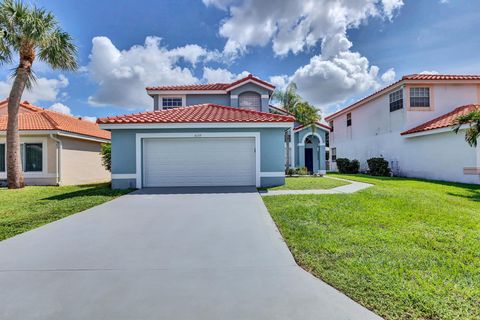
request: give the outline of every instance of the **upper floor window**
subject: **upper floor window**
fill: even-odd
[[[260,111],[261,109],[261,98],[259,94],[254,92],[247,92],[239,95],[239,107],[242,108],[251,110]]]
[[[332,148],[331,151],[331,156],[332,162],[335,162],[337,158],[336,149],[337,148]]]
[[[163,109],[169,109],[179,107],[183,106],[182,105],[182,98],[180,97],[166,97],[162,98],[162,105]]]
[[[410,107],[430,107],[430,95],[429,88],[427,87],[412,87],[414,88],[410,88]]]
[[[347,127],[351,126],[352,124],[352,120],[351,113],[347,113]]]
[[[331,132],[334,132],[334,124],[332,120],[331,122],[330,120],[329,125],[331,129]]]
[[[390,107],[390,112],[392,112],[403,108],[403,90],[401,89],[390,93],[389,97]]]

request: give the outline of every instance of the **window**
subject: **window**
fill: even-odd
[[[180,97],[166,97],[162,98],[162,105],[163,109],[170,109],[183,106],[182,105],[182,98]]]
[[[329,125],[331,128],[331,132],[334,132],[334,124],[332,120],[331,122],[330,120]]]
[[[5,148],[5,144],[0,144],[0,172],[5,172],[5,163],[6,159]]]
[[[251,110],[260,111],[261,109],[261,99],[259,94],[254,92],[246,92],[248,93],[244,93],[240,94],[239,99],[239,107],[242,108]]]
[[[332,148],[331,150],[331,154],[332,162],[335,162],[337,158],[336,149],[337,148]]]
[[[351,113],[348,113],[347,116],[347,127],[351,126],[352,124],[352,120]]]
[[[415,88],[410,88],[410,107],[430,107],[430,101],[429,88],[427,87],[413,87]]]
[[[390,93],[389,97],[390,107],[390,112],[392,112],[403,108],[403,90],[401,89]]]
[[[43,169],[43,154],[42,150],[43,148],[42,143],[26,143],[22,144],[21,148],[23,171],[26,172],[41,172]]]
[[[307,137],[305,140],[305,144],[312,144],[312,141],[310,137]]]

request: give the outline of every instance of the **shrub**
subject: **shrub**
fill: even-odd
[[[369,169],[369,174],[373,176],[389,176],[391,171],[389,167],[389,163],[384,158],[380,157],[374,157],[376,158],[371,158],[367,160],[367,162]]]
[[[286,170],[286,174],[289,176],[293,176],[292,175],[296,174],[296,169],[294,168],[289,168]]]
[[[102,163],[106,170],[111,171],[111,143],[101,144],[101,151]]]
[[[297,169],[297,174],[300,175],[308,175],[309,173],[307,168],[305,167],[301,167]]]
[[[336,161],[337,167],[340,173],[349,174],[354,174],[359,172],[360,165],[358,160],[350,160],[346,158],[337,158]]]

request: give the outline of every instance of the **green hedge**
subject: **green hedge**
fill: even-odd
[[[355,174],[359,172],[360,164],[358,160],[354,159],[355,160],[350,160],[346,158],[337,158],[336,161],[337,167],[340,173],[351,174]]]

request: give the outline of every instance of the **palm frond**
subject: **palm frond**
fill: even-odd
[[[32,69],[28,69],[26,74],[27,76],[25,82],[25,87],[29,90],[31,90],[34,84],[36,84],[37,78],[35,73]],[[11,69],[11,72],[10,77],[13,78],[18,76],[19,72],[19,68],[18,67],[16,68]]]
[[[467,114],[459,116],[454,120],[453,125],[453,130],[457,134],[465,124],[470,126],[466,129],[465,136],[465,141],[471,146],[476,148],[478,140],[480,137],[480,110],[475,110]]]
[[[59,28],[57,28],[42,40],[39,47],[39,56],[40,60],[47,62],[53,69],[74,70],[78,69],[77,56],[77,48],[75,45],[71,36]]]

